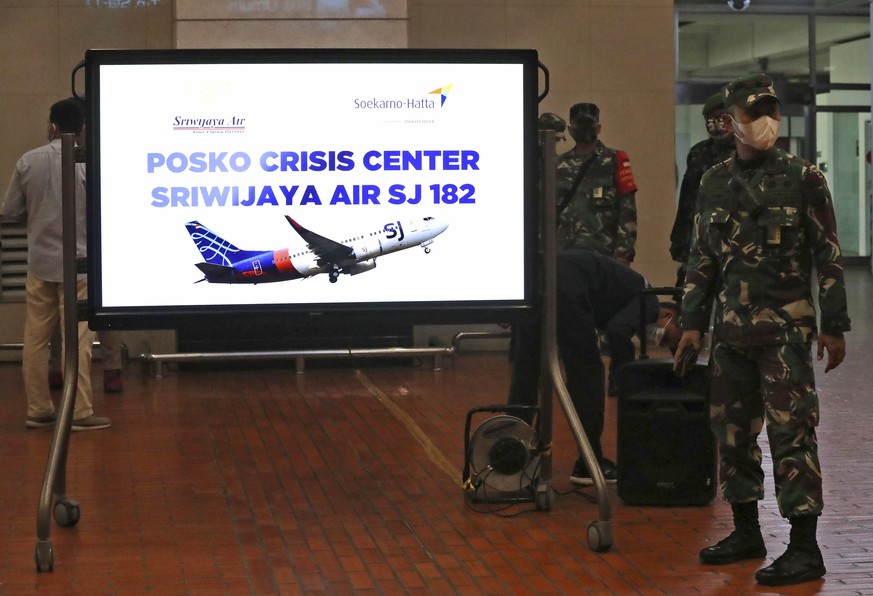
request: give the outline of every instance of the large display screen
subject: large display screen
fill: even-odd
[[[174,325],[183,316],[251,317],[260,315],[329,316],[345,314],[390,314],[423,323],[447,321],[504,321],[533,306],[536,251],[537,58],[534,50],[479,51],[361,50],[89,50],[86,55],[87,142],[89,320],[94,328],[143,328]]]

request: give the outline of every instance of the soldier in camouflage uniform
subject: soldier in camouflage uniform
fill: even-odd
[[[556,168],[556,200],[558,220],[556,234],[556,244],[559,251],[574,248],[590,250],[618,260],[627,265],[634,260],[637,229],[636,194],[637,189],[628,157],[625,152],[606,147],[598,138],[601,132],[600,111],[597,105],[592,103],[577,103],[570,108],[569,132],[575,142],[574,148],[558,156]],[[633,351],[610,346],[609,395],[616,395],[616,371],[633,356]],[[601,343],[611,343],[609,330],[600,329]]]
[[[691,240],[695,208],[701,177],[709,168],[725,160],[732,154],[734,147],[733,135],[726,131],[722,118],[724,113],[723,94],[720,90],[705,102],[702,112],[709,137],[692,146],[687,156],[687,167],[680,188],[676,215],[670,237],[670,254],[674,261],[679,263],[676,286],[684,285],[685,267]]]
[[[736,138],[736,154],[704,173],[700,189],[682,304],[682,333],[676,360],[688,344],[698,349],[714,302],[716,310],[715,343],[709,359],[712,373],[710,415],[720,449],[720,479],[725,500],[732,505],[735,529],[726,539],[700,552],[702,563],[721,564],[767,556],[758,520],[757,503],[765,495],[761,451],[756,440],[765,423],[772,457],[777,502],[781,513],[791,524],[790,542],[784,554],[755,574],[759,584],[786,585],[819,579],[826,571],[816,537],[817,518],[822,513],[822,482],[815,429],[819,419],[819,402],[815,389],[812,362],[812,341],[817,338],[817,359],[827,356],[826,372],[840,364],[845,356],[844,332],[850,329],[841,259],[832,202],[823,174],[809,163],[775,147],[781,113],[771,77],[762,74],[736,78],[724,88],[725,124]],[[817,270],[821,329],[816,328],[816,313],[811,290],[813,264]]]
[[[570,114],[569,131],[576,143],[574,148],[558,156],[556,178],[556,197],[558,214],[557,249],[581,248],[595,251],[628,263],[633,260],[637,220],[635,197],[636,187],[628,157],[624,152],[607,148],[598,139],[601,129],[598,106],[591,103],[579,103],[571,107]]]

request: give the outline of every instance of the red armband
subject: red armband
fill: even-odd
[[[628,155],[623,151],[617,151],[617,168],[615,174],[615,184],[619,195],[626,195],[637,190],[634,178]]]

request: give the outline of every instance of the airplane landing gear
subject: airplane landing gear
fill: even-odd
[[[339,267],[333,267],[329,273],[329,279],[330,283],[336,283],[341,271]]]

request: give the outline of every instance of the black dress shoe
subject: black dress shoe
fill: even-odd
[[[601,470],[605,480],[606,484],[613,484],[617,483],[617,465],[610,460],[604,459],[601,464]]]
[[[785,553],[778,558],[770,565],[756,572],[755,577],[758,583],[770,586],[780,586],[791,585],[816,580],[825,575],[826,571],[820,550],[817,546],[813,549],[792,547],[790,543]]]
[[[726,538],[714,545],[700,551],[700,561],[706,564],[717,565],[728,564],[747,559],[762,558],[766,556],[766,547],[760,533],[756,534],[742,533],[735,530]]]
[[[580,457],[576,462],[570,477],[570,481],[581,486],[589,486],[593,485],[593,480],[584,459]],[[601,471],[606,484],[615,484],[617,481],[617,467],[615,463],[607,459],[603,459],[601,465]]]

